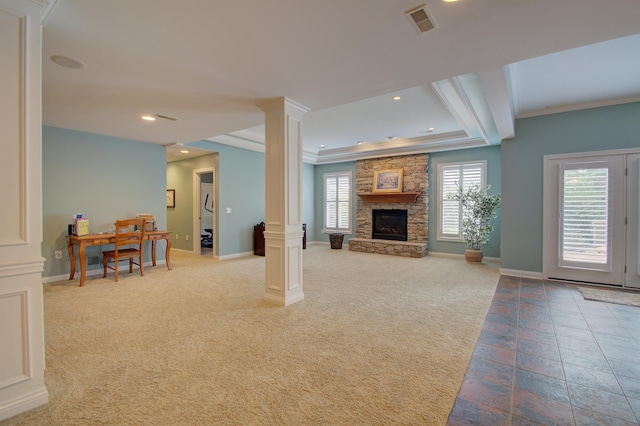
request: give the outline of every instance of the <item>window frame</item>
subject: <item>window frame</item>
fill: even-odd
[[[444,233],[442,229],[443,223],[443,215],[442,213],[444,190],[443,186],[444,182],[443,175],[446,170],[458,168],[459,174],[463,172],[465,168],[470,168],[473,166],[479,166],[481,175],[481,187],[485,189],[487,180],[487,160],[477,160],[475,161],[470,161],[447,163],[441,163],[437,165],[437,190],[436,194],[437,204],[437,241],[456,242],[465,243],[461,236],[462,222],[462,214],[461,203],[458,202],[458,234]],[[453,200],[447,200],[449,203]]]
[[[323,173],[323,224],[321,232],[324,233],[331,233],[352,234],[353,226],[353,218],[352,220],[353,212],[353,172],[349,170],[350,171],[345,171],[329,172]],[[347,177],[349,181],[348,189],[349,187],[348,201],[344,202],[337,201],[337,203],[347,203],[348,207],[348,228],[338,228],[336,222],[336,228],[327,227],[327,179],[331,177]]]

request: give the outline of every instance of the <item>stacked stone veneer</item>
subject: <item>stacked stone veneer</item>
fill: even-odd
[[[354,251],[412,257],[423,257],[427,255],[428,237],[428,154],[409,155],[378,158],[374,159],[358,160],[356,164],[356,179],[357,193],[367,193],[372,192],[374,175],[375,171],[390,169],[403,169],[403,192],[420,192],[415,203],[375,203],[365,202],[357,196],[357,212],[356,237],[349,240],[349,249]],[[404,209],[408,210],[407,242],[399,241],[372,239],[372,209]]]

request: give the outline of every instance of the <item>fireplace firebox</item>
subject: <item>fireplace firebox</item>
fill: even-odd
[[[374,239],[378,239],[402,241],[407,241],[407,210],[395,209],[374,209],[372,212],[372,225],[373,230],[372,237]]]

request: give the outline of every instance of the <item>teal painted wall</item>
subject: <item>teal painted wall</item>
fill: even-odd
[[[166,229],[166,204],[165,200],[166,166],[165,147],[158,145],[52,127],[44,126],[42,138],[42,164],[43,230],[42,255],[46,260],[42,277],[52,277],[70,273],[66,247],[67,226],[71,221],[74,213],[82,213],[89,219],[90,233],[111,231],[116,219],[133,217],[138,213],[154,214],[158,229]],[[99,255],[101,246],[87,248],[86,257]],[[55,250],[63,250],[63,259],[55,260],[54,255]],[[164,259],[163,243],[159,243],[158,259]],[[146,261],[150,261],[150,245],[147,245]],[[87,270],[98,269],[100,265],[90,265]]]
[[[501,268],[542,273],[543,231],[543,159],[544,155],[636,148],[640,147],[640,103],[633,103],[516,120],[515,134],[516,139],[502,142],[502,205]]]
[[[302,174],[303,172],[302,185],[302,211],[303,221],[307,226],[307,243],[315,241],[315,230],[316,226],[315,213],[315,165],[308,163],[303,163]]]
[[[355,194],[356,190],[356,161],[336,163],[315,166],[314,180],[315,194],[315,223],[316,225],[314,229],[315,233],[314,237],[315,241],[324,242],[329,242],[329,238],[328,234],[322,233],[323,221],[323,174],[333,172],[351,171],[353,180],[352,185],[352,191],[354,195],[352,199],[352,226],[353,234],[345,234],[344,239],[344,244],[351,238],[355,238],[356,224],[356,219],[357,199]]]
[[[501,193],[501,146],[495,146],[487,147],[432,153],[429,159],[429,215],[428,226],[429,251],[434,252],[456,254],[465,254],[465,243],[459,242],[437,241],[437,212],[438,208],[437,197],[437,164],[487,160],[487,184],[491,186],[489,194]],[[501,258],[501,221],[502,209],[498,209],[498,218],[491,221],[494,228],[490,240],[483,248],[484,256]]]
[[[197,148],[208,150],[213,154],[167,164],[167,189],[176,189],[176,207],[168,210],[168,226],[174,237],[177,232],[179,238],[173,242],[175,248],[188,251],[193,251],[192,235],[188,241],[182,236],[193,231],[193,169],[214,167],[216,172],[215,181],[215,225],[218,235],[215,250],[216,256],[226,256],[253,252],[253,226],[264,221],[265,197],[265,154],[206,141],[197,141],[187,145]],[[302,173],[302,207],[303,223],[307,224],[307,242],[313,241],[314,217],[314,165],[303,162]],[[232,209],[232,213],[226,213],[227,206]]]
[[[216,153],[218,157],[216,195],[216,206],[218,239],[217,256],[226,256],[253,252],[253,226],[264,220],[265,196],[265,161],[263,153],[233,147],[206,141],[198,141],[188,144],[194,147],[208,150]],[[232,213],[226,213],[226,208],[231,208]],[[193,215],[189,211],[189,224]],[[191,188],[191,177],[189,177],[189,184]],[[192,251],[192,244],[187,250]]]

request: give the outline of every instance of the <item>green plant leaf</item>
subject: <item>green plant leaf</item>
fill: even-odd
[[[475,185],[466,189],[459,187],[457,193],[450,194],[448,198],[459,201],[462,206],[462,214],[463,218],[462,225],[461,234],[467,248],[479,250],[489,241],[493,228],[489,221],[497,216],[497,210],[500,206],[501,198],[500,194],[488,195],[489,186],[482,188],[478,185]]]

